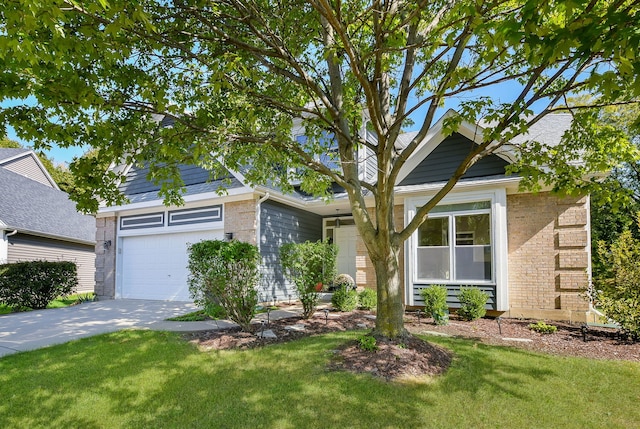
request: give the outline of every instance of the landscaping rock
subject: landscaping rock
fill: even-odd
[[[277,337],[275,333],[272,330],[268,329],[270,330],[265,330],[257,333],[256,336],[260,338],[267,339],[277,339]]]

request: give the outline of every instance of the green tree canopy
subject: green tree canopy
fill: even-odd
[[[61,164],[55,165],[52,159],[48,157],[41,151],[36,151],[36,155],[61,190],[65,192],[71,192],[74,187],[74,179],[72,174],[66,166]],[[0,147],[5,148],[24,148],[23,144],[5,137],[0,138]]]
[[[0,110],[0,123],[11,123],[22,137],[44,147],[55,142],[62,146],[88,144],[96,150],[96,158],[76,160],[70,168],[89,188],[76,196],[84,209],[96,210],[98,198],[111,205],[125,202],[117,192],[118,174],[107,169],[110,162],[150,164],[150,178],[163,183],[161,192],[167,203],[180,202],[179,163],[195,163],[213,169],[244,170],[247,181],[258,184],[268,181],[289,190],[293,179],[302,181],[303,189],[327,197],[331,181],[346,189],[356,224],[376,270],[378,294],[377,331],[391,337],[402,335],[402,293],[398,268],[399,248],[470,166],[552,112],[563,108],[568,95],[590,93],[596,105],[635,101],[640,94],[638,46],[640,42],[638,1],[621,0],[563,1],[374,1],[282,0],[278,1],[104,0],[97,2],[54,0],[6,0],[0,7],[0,100],[35,98],[36,105],[21,104]],[[491,125],[448,180],[407,226],[394,223],[394,185],[403,166],[438,118],[441,107],[454,104],[461,115],[445,122],[445,133],[451,133],[462,118],[472,123],[482,118]],[[577,190],[589,184],[581,179],[592,169],[610,168],[620,157],[634,155],[613,129],[595,130],[588,125],[588,114],[568,146],[552,150],[532,144],[525,149],[521,170],[535,179],[528,183],[534,187],[547,178],[559,187]],[[358,148],[367,148],[375,159],[377,172],[374,178],[362,178],[358,169]],[[405,145],[399,145],[398,135],[412,123],[418,133]],[[555,176],[538,175],[540,167],[561,157],[565,161],[552,163]],[[337,141],[334,167],[321,161]],[[159,127],[156,113],[174,119],[173,127]],[[294,125],[304,127],[305,140],[291,138]],[[363,138],[362,129],[371,130],[376,142]],[[374,199],[368,212],[365,194]],[[579,153],[586,162],[571,163]],[[588,136],[598,130],[597,140]]]

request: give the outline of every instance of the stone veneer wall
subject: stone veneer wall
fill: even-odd
[[[233,233],[234,239],[256,245],[256,202],[254,199],[241,201],[224,203],[224,233]]]
[[[104,217],[96,218],[96,245],[95,250],[96,254],[95,265],[95,293],[99,300],[104,299],[111,299],[115,298],[115,274],[117,239],[116,235],[117,219],[115,215],[110,217]],[[105,249],[104,244],[107,241],[111,241],[110,249]]]
[[[574,198],[559,198],[547,193],[540,193],[536,195],[527,194],[511,195],[507,197],[509,284],[510,317],[546,318],[579,321],[585,320],[588,302],[580,295],[588,285],[588,274],[590,251],[588,224],[588,197]]]
[[[356,286],[361,287],[376,289],[376,279],[375,270],[369,256],[365,245],[360,235],[358,235],[356,249]],[[397,228],[404,227],[404,206],[400,205],[396,205],[395,208],[394,215]],[[399,258],[399,265],[401,285],[404,285],[404,279],[405,275],[404,270],[404,244],[401,247]],[[373,217],[372,209],[370,209],[370,213]]]

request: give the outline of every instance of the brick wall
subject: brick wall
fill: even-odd
[[[507,201],[510,317],[548,318],[581,321],[588,307],[588,302],[579,295],[588,285],[587,270],[590,256],[587,227],[588,227],[588,198],[559,198],[548,193],[509,195]]]
[[[116,243],[116,233],[117,219],[114,215],[110,217],[102,217],[96,219],[96,245],[95,250],[96,254],[95,265],[95,293],[99,299],[111,299],[115,298],[115,275]],[[110,247],[106,250],[104,242],[111,241]]]
[[[224,233],[233,233],[234,239],[256,245],[256,201],[252,200],[246,200],[244,201],[232,202],[224,204]]]

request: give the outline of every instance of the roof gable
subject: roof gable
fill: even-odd
[[[193,165],[182,164],[178,166],[185,188],[184,196],[212,192],[216,192],[223,188],[227,190],[242,187],[243,185],[235,175],[229,174],[219,177],[213,177],[209,171],[203,168]],[[138,167],[132,166],[126,170],[126,179],[120,184],[119,189],[129,200],[130,203],[152,201],[161,199],[157,192],[161,189],[161,183],[155,184],[147,178],[149,171],[149,167]]]
[[[453,174],[460,163],[468,154],[476,143],[464,136],[458,133],[454,134],[446,138],[405,177],[399,184],[403,186],[447,181]],[[468,170],[461,179],[501,175],[505,175],[505,168],[509,163],[498,156],[493,154],[481,159]]]
[[[0,148],[0,167],[4,168],[8,170],[55,189],[59,189],[57,185],[49,173],[33,151],[29,149],[19,148]]]
[[[462,120],[454,134],[446,138],[443,131],[444,122],[448,119],[459,114],[453,110],[449,110],[436,123],[430,130],[404,165],[399,173],[397,183],[403,185],[426,183],[444,181],[448,180],[455,169],[471,149],[470,145],[482,143],[485,128],[491,125],[483,122],[475,124]],[[463,178],[473,178],[492,176],[504,174],[504,168],[516,159],[516,147],[528,141],[534,140],[549,146],[559,145],[564,134],[571,126],[572,116],[568,114],[548,114],[530,126],[526,133],[517,136],[508,143],[496,149],[494,153],[482,159],[469,169]],[[415,133],[406,133],[409,138],[415,137]],[[405,147],[408,142],[404,141]]]

